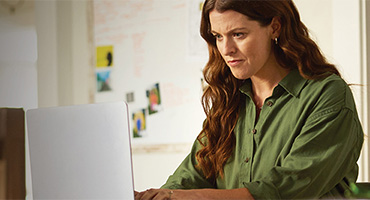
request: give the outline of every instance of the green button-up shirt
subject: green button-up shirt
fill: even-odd
[[[161,188],[180,189],[205,188],[232,189],[246,187],[256,199],[283,199],[306,198],[328,198],[341,196],[351,182],[355,182],[358,174],[358,167],[356,163],[362,147],[363,139],[363,132],[358,117],[353,96],[349,87],[339,76],[333,75],[321,80],[307,80],[300,76],[298,70],[293,70],[274,88],[272,96],[266,99],[263,106],[259,117],[256,122],[256,108],[254,103],[251,82],[247,80],[240,90],[246,97],[245,105],[241,111],[234,133],[236,138],[235,150],[224,167],[224,178],[217,177],[216,184],[206,180],[200,171],[195,168],[196,163],[195,154],[202,147],[197,140],[194,144],[192,150],[174,173]]]

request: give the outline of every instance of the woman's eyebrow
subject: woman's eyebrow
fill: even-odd
[[[241,27],[243,28],[235,28],[228,31],[227,34],[232,32],[243,31],[244,31],[248,28]],[[213,30],[209,31],[213,34],[220,34],[216,31]]]

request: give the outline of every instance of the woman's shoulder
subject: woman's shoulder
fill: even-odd
[[[352,92],[350,87],[344,79],[339,76],[335,74],[332,74],[327,77],[315,80],[308,80],[306,85],[302,91],[302,97],[305,98],[314,99],[317,104],[321,104],[326,107],[332,106],[347,107],[351,109],[355,109],[355,104]]]
[[[342,89],[348,85],[344,79],[342,79],[339,75],[333,74],[329,74],[331,75],[323,76],[325,77],[309,80],[308,79],[308,84],[314,87],[329,87],[327,86],[333,87],[338,89]]]

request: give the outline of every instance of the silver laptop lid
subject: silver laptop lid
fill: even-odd
[[[132,168],[128,108],[126,102],[115,102],[111,103],[104,103],[63,107],[43,108],[28,110],[26,114],[30,153],[32,185],[34,199],[134,199],[133,177]]]

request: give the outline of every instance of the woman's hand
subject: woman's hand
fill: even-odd
[[[240,188],[238,189],[232,189],[228,190],[220,189],[204,189],[182,190],[159,189],[151,189],[141,192],[135,192],[135,200],[152,200],[150,199],[159,200],[168,200],[173,199],[171,200],[180,199],[221,199],[254,199],[247,188]]]
[[[135,200],[152,200],[150,199],[159,200],[165,200],[176,199],[172,197],[173,192],[174,194],[173,190],[165,189],[148,189],[148,190],[141,192],[136,192],[135,190]]]

